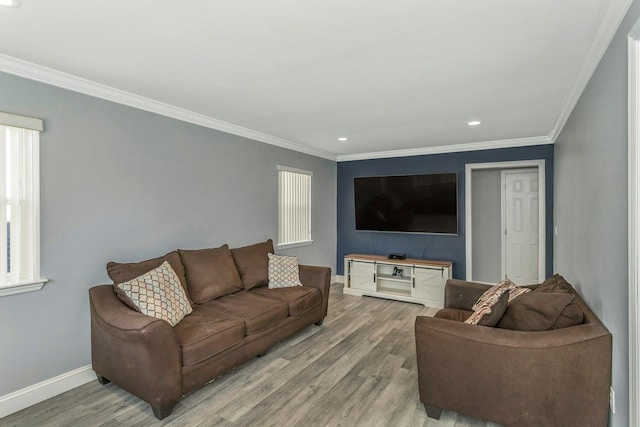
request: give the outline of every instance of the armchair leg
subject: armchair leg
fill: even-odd
[[[157,406],[151,405],[154,415],[158,420],[161,420],[165,418],[171,414],[175,405],[176,404],[171,404],[173,405],[163,406]]]
[[[317,326],[321,326],[323,324],[324,318],[319,321],[314,324]]]
[[[439,420],[441,415],[442,410],[441,408],[424,404],[428,417],[434,419]]]
[[[111,382],[110,381],[110,380],[98,374],[96,374],[98,380],[101,385],[105,385]]]

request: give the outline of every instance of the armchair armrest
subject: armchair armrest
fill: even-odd
[[[166,410],[173,407],[182,394],[181,355],[180,346],[172,327],[165,321],[146,316],[131,309],[119,300],[109,284],[90,288],[92,365],[95,372],[100,376],[113,382],[122,388],[150,403],[154,410]]]
[[[331,269],[327,267],[299,265],[299,274],[301,282],[304,286],[313,287],[319,289],[321,293],[323,301],[323,317],[326,317],[328,308],[328,302],[330,285],[331,275]]]
[[[608,399],[611,371],[611,335],[602,325],[595,323],[542,332],[525,332],[478,326],[443,319],[418,316],[416,320],[415,330],[420,399],[426,405],[451,410],[507,425],[606,425],[608,414]],[[554,396],[551,403],[548,396]]]

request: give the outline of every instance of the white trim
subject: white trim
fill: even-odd
[[[539,200],[539,277],[543,278],[546,277],[545,271],[546,265],[546,211],[545,160],[523,160],[519,161],[514,161],[483,163],[465,164],[465,247],[466,265],[465,280],[469,281],[473,281],[472,274],[472,201],[472,171],[484,169],[505,169],[534,168],[538,168]]]
[[[277,249],[286,249],[298,247],[308,246],[312,244],[314,240],[309,240],[307,241],[297,242],[282,244],[277,244]]]
[[[606,51],[613,37],[617,31],[633,0],[619,0],[617,1],[605,2],[608,6],[601,20],[601,24],[598,28],[594,41],[590,47],[582,66],[575,77],[571,88],[566,96],[566,100],[554,125],[549,135],[550,139],[555,142],[575,107],[586,86],[590,80],[602,57]]]
[[[344,284],[345,282],[344,275],[335,275],[331,277],[331,283],[339,283]]]
[[[6,416],[41,402],[92,381],[97,379],[90,364],[22,389],[17,391],[0,397],[0,419]]]
[[[33,130],[41,132],[44,130],[43,121],[42,119],[28,117],[4,112],[0,112],[0,125],[22,128]]]
[[[638,83],[640,79],[640,20],[634,26],[628,37],[628,181],[628,275],[629,349],[629,427],[640,427],[640,295],[640,282],[638,260],[640,252],[640,149],[639,115],[640,113],[640,87]]]
[[[124,91],[46,67],[8,56],[0,54],[0,71],[98,98],[176,119],[182,121],[236,135],[318,157],[336,161],[336,155],[312,148],[296,142],[273,136],[171,105]]]
[[[0,286],[0,297],[17,294],[24,293],[41,290],[48,279],[40,278],[40,279],[8,284]]]
[[[459,144],[429,147],[383,151],[355,154],[337,155],[337,162],[360,160],[401,157],[434,154],[461,152],[494,149],[519,147],[541,145],[551,144],[554,142],[547,136],[490,141]]]

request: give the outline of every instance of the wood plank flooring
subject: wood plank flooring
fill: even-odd
[[[487,427],[496,425],[444,410],[440,421],[428,418],[418,396],[416,359],[413,327],[416,315],[432,315],[438,310],[413,304],[373,298],[343,295],[341,284],[332,284],[328,315],[322,327],[312,326],[273,348],[263,357],[251,361],[180,401],[171,416],[160,422],[155,418],[148,404],[111,384],[104,386],[94,381],[0,420],[0,426],[222,426],[328,426]]]

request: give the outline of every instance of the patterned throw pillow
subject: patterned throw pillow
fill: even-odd
[[[299,269],[297,259],[297,257],[286,256],[280,255],[276,255],[269,253],[268,256],[269,263],[268,268],[268,276],[269,280],[268,285],[268,289],[281,288],[285,288],[297,286],[302,286],[299,277]]]
[[[495,295],[499,296],[503,294],[505,291],[509,291],[509,297],[508,304],[510,304],[514,299],[523,294],[531,291],[531,289],[527,288],[520,287],[512,283],[509,279],[506,279],[489,288],[478,300],[473,306],[472,308],[475,312],[481,304],[491,298]]]
[[[507,290],[499,294],[494,294],[484,302],[482,302],[474,312],[464,323],[483,326],[493,327],[500,321],[507,309],[509,297],[509,291]]]
[[[178,277],[169,263],[165,261],[158,267],[142,275],[126,282],[116,284],[115,289],[121,299],[125,299],[142,314],[167,321],[173,327],[188,314],[193,311]]]

